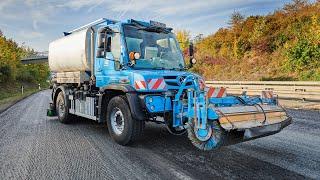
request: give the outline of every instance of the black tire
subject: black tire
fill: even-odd
[[[125,96],[117,96],[112,98],[109,102],[107,109],[107,124],[109,133],[113,140],[117,143],[121,145],[126,145],[131,143],[143,134],[144,127],[146,122],[142,121],[133,119],[131,115],[130,109]],[[122,128],[121,129],[122,122],[123,124]],[[118,121],[117,117],[118,119],[119,117],[119,123]]]
[[[55,103],[56,107],[56,111],[58,118],[58,119],[61,123],[65,123],[66,124],[71,122],[71,118],[69,112],[68,105],[67,107],[63,92],[61,90],[58,95]]]
[[[184,129],[181,129],[173,127],[173,122],[172,113],[168,113],[164,116],[164,120],[167,122],[165,122],[167,127],[167,129],[169,132],[170,133],[174,135],[182,135],[186,133],[187,131],[187,130],[183,128]]]

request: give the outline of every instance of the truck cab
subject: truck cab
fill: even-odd
[[[49,66],[56,74],[52,96],[52,101],[48,114],[56,114],[61,122],[69,123],[73,116],[85,117],[101,123],[107,123],[109,133],[116,142],[122,145],[126,145],[132,142],[142,134],[146,121],[164,124],[170,133],[177,135],[188,133],[188,137],[197,148],[204,150],[215,149],[221,145],[225,135],[237,130],[244,133],[237,133],[244,137],[253,128],[266,125],[281,124],[263,133],[251,133],[246,139],[254,138],[278,132],[291,122],[284,110],[278,106],[275,98],[271,97],[265,98],[249,97],[245,95],[241,97],[227,96],[224,88],[210,88],[205,86],[205,82],[201,76],[187,71],[186,65],[178,43],[171,29],[162,23],[152,21],[146,22],[131,19],[123,22],[103,18],[94,22],[66,33],[64,37],[50,43],[49,48]],[[190,48],[190,59],[193,59],[192,48]],[[231,119],[236,115],[235,121]],[[191,65],[196,61],[192,60]]]

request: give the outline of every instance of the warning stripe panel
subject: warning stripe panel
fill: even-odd
[[[201,90],[205,89],[206,85],[204,80],[200,79],[202,80],[199,80],[199,85]]]
[[[146,87],[146,82],[144,81],[135,81],[135,88],[138,90],[145,90],[147,86]]]
[[[148,80],[148,88],[151,90],[162,90],[166,88],[166,84],[163,78],[159,78],[161,79],[152,79]]]
[[[220,87],[221,88],[209,87],[209,89],[207,91],[207,97],[210,98],[221,98],[226,96],[226,88]]]
[[[262,91],[261,99],[262,98],[268,98],[269,99],[274,97],[273,92],[274,91]]]

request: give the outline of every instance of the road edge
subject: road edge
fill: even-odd
[[[21,98],[10,103],[8,103],[9,105],[3,109],[0,109],[0,114],[1,114],[10,108],[14,105],[31,96],[32,95],[42,91],[44,90],[39,90],[41,91],[36,91],[28,95]]]

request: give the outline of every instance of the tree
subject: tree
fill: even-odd
[[[195,66],[198,72],[205,76],[207,79],[224,80],[258,80],[263,78],[261,77],[283,80],[283,79],[306,80],[320,80],[320,1],[294,0],[281,9],[275,11],[267,15],[262,15],[245,17],[238,12],[233,13],[229,20],[230,27],[220,29],[213,34],[205,37],[196,43],[197,50],[195,56],[199,63]]]
[[[181,50],[184,51],[188,48],[190,41],[190,32],[186,30],[177,30],[176,32],[176,36],[178,41],[180,45]]]
[[[3,33],[0,28],[0,37],[4,36],[3,35]]]
[[[302,9],[308,5],[308,0],[293,0],[292,3],[286,4],[283,9],[287,12],[289,13],[292,12],[294,13],[297,12]]]
[[[245,18],[240,12],[234,11],[230,18],[231,18],[228,24],[232,26],[236,26],[243,22]]]

